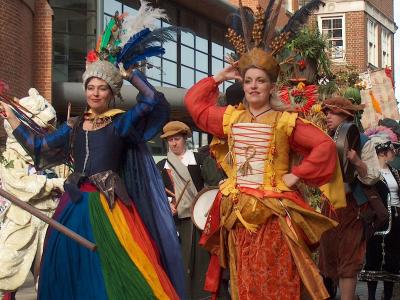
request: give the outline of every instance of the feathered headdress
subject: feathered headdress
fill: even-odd
[[[242,6],[242,1],[239,0],[239,8],[238,13],[230,16],[230,20],[231,26],[228,30],[227,37],[235,49],[236,53],[240,56],[239,63],[239,68],[242,73],[251,66],[258,67],[266,71],[273,81],[276,81],[280,69],[279,64],[275,57],[278,53],[286,44],[301,28],[313,11],[318,9],[322,5],[326,5],[320,0],[313,0],[305,5],[294,14],[280,31],[276,32],[276,25],[283,0],[270,0],[268,5],[264,11],[259,5],[255,13],[250,9]]]
[[[369,129],[364,132],[365,134],[366,135],[371,138],[371,137],[376,136],[381,136],[385,138],[385,139],[394,143],[396,143],[398,142],[398,138],[397,136],[391,129],[384,126],[377,126],[377,127]]]
[[[89,52],[87,56],[87,70],[83,76],[84,84],[89,77],[95,76],[107,81],[115,94],[119,94],[120,89],[122,85],[122,77],[115,72],[119,72],[118,67],[122,67],[126,69],[144,66],[147,64],[146,59],[150,57],[164,54],[165,51],[161,44],[173,38],[173,35],[176,31],[176,27],[165,27],[155,29],[155,24],[158,19],[168,20],[167,16],[162,9],[150,7],[147,1],[141,0],[141,6],[136,16],[130,16],[126,13],[122,14],[116,13],[108,23],[103,34],[98,41],[96,49]],[[108,66],[104,66],[108,63],[113,64],[113,69]],[[113,70],[114,74],[110,74],[111,70]],[[101,74],[105,72],[109,74]]]

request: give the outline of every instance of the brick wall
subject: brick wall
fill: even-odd
[[[266,8],[269,2],[269,0],[242,0],[243,7],[244,6],[245,6],[249,7],[254,10],[255,10],[258,5],[261,5],[261,7]],[[277,22],[277,28],[281,28],[286,24],[289,17],[286,13],[285,5],[286,1],[287,0],[284,0],[282,3],[280,14],[279,14]],[[237,0],[230,0],[231,4],[238,5],[239,1]]]
[[[350,12],[345,14],[346,46],[346,51],[345,55],[346,59],[346,63],[355,66],[359,72],[365,71],[367,64],[368,60],[367,43],[367,29],[366,16],[364,12]]]
[[[52,11],[47,0],[34,0],[30,1],[16,0],[0,0],[0,51],[1,55],[0,74],[0,80],[4,80],[10,86],[10,94],[19,98],[26,96],[29,88],[34,87],[47,99],[51,100],[52,76]],[[1,121],[0,128],[0,147],[5,143],[5,134]]]
[[[1,55],[0,74],[0,78],[8,83],[10,87],[10,91],[12,95],[19,97],[26,95],[27,91],[32,85],[32,33],[33,11],[22,1],[16,0],[12,1],[6,0],[0,0],[0,51]]]
[[[19,98],[25,96],[28,90],[32,85],[32,27],[33,13],[30,7],[24,1],[16,0],[0,0],[0,52],[1,56],[0,71],[0,79],[6,82],[10,88],[10,94]],[[0,150],[2,150],[5,144],[6,136],[3,126],[3,121],[1,118],[0,123]]]
[[[368,2],[387,17],[392,20],[394,19],[394,1],[399,1],[397,0],[366,0],[366,2]]]
[[[258,5],[258,0],[242,0],[242,2],[243,6],[247,6],[253,9]],[[239,1],[237,0],[230,0],[231,3],[235,5],[238,5]],[[263,2],[269,2],[264,0],[265,1],[260,1]],[[260,3],[263,4],[265,3]]]
[[[35,11],[33,21],[33,62],[32,60],[33,68],[33,86],[36,87],[40,94],[50,101],[51,101],[52,91],[52,53],[53,49],[52,44],[52,20],[53,12],[47,0],[35,0]]]

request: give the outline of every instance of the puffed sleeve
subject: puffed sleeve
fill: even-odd
[[[224,137],[223,126],[223,118],[226,108],[226,107],[215,106],[219,92],[217,83],[212,76],[201,80],[188,90],[184,99],[185,105],[194,122],[200,129],[213,135],[222,138]]]
[[[54,132],[44,135],[37,134],[33,130],[21,123],[13,132],[13,135],[31,157],[33,157],[35,168],[39,170],[66,162],[67,157],[69,150],[69,144],[71,127],[65,122]]]
[[[362,178],[359,174],[358,176],[359,180],[363,183],[367,185],[372,185],[376,183],[380,178],[380,167],[377,155],[373,144],[369,139],[364,145],[361,151],[361,160],[365,163],[367,167],[367,171],[366,175]]]
[[[297,119],[295,128],[289,140],[292,150],[301,154],[303,158],[300,164],[292,168],[292,173],[302,179],[307,183],[313,185],[320,186],[329,182],[336,169],[337,157],[336,146],[333,140],[329,136],[313,125],[304,122],[300,119]]]
[[[170,112],[170,106],[163,94],[155,90],[155,88],[148,82],[143,74],[139,70],[134,70],[128,80],[138,89],[139,93],[137,97],[137,104],[128,111],[115,119],[114,125],[120,136],[128,138],[132,142],[147,141],[153,138],[156,134],[160,132],[163,126],[168,120]]]

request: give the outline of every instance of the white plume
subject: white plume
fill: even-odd
[[[141,0],[141,5],[137,15],[134,16],[130,15],[124,18],[124,23],[123,21],[122,28],[120,38],[121,42],[120,47],[124,47],[128,40],[135,34],[148,27],[150,30],[154,30],[156,26],[155,24],[157,19],[161,19],[168,20],[165,10],[151,7],[147,1]]]

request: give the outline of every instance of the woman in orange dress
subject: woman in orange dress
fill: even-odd
[[[209,213],[207,223],[200,242],[212,255],[205,288],[216,293],[222,268],[228,268],[230,272],[231,295],[233,299],[287,299],[293,300],[300,299],[302,284],[312,299],[325,299],[329,297],[318,271],[311,257],[309,246],[317,244],[323,232],[335,226],[335,222],[317,212],[307,204],[296,189],[296,184],[300,179],[313,186],[319,186],[335,207],[344,206],[344,191],[341,181],[341,174],[337,166],[336,147],[332,139],[314,125],[298,117],[298,113],[276,110],[274,87],[281,68],[270,50],[254,42],[247,52],[236,49],[241,56],[239,60],[212,77],[203,79],[192,87],[185,97],[185,104],[195,123],[202,130],[215,136],[210,148],[228,178],[220,187],[220,191]],[[223,80],[242,80],[245,95],[244,103],[236,107],[231,106],[223,107],[216,106],[219,85]],[[293,151],[301,154],[303,158],[300,164],[290,168],[290,156]],[[336,193],[330,193],[333,186]]]

